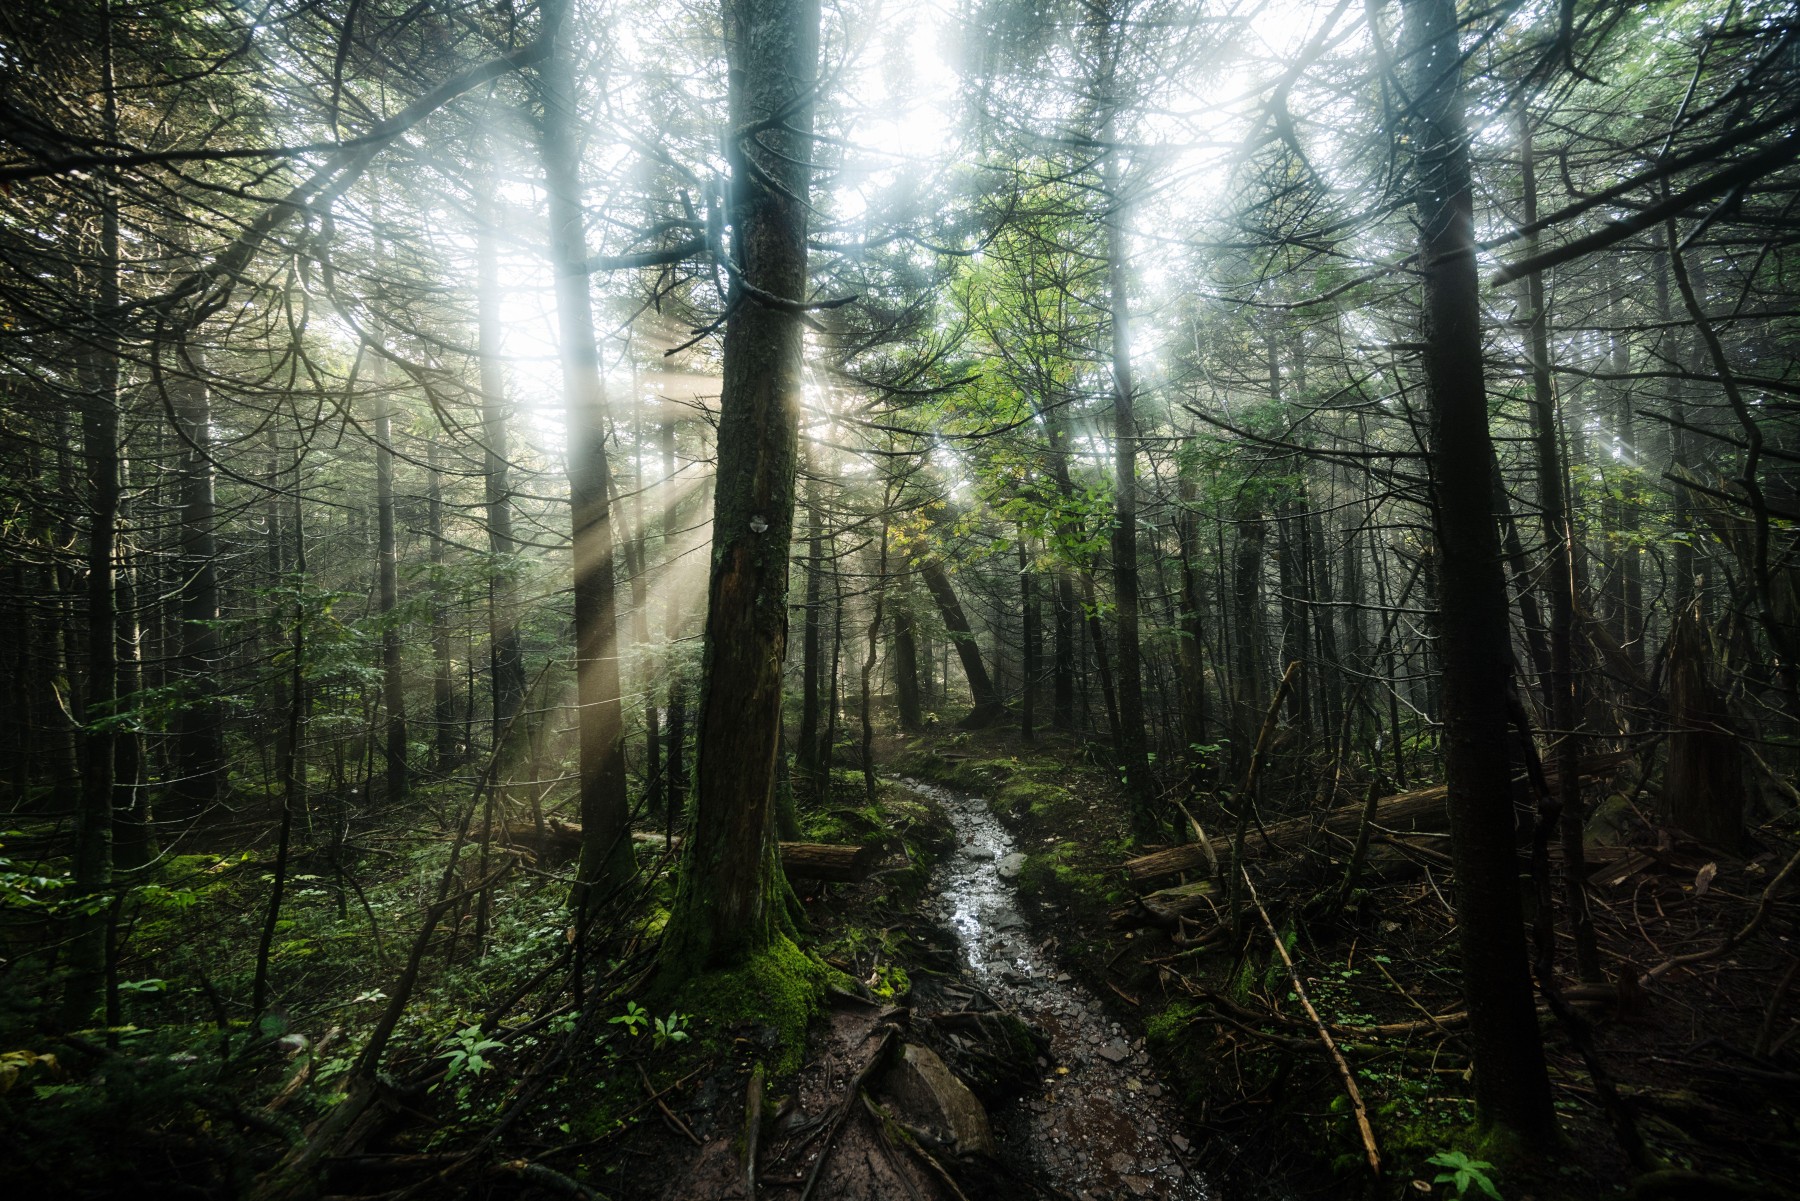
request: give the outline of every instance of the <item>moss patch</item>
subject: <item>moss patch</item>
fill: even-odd
[[[850,987],[849,979],[801,950],[790,938],[780,936],[766,949],[734,969],[703,974],[683,983],[664,1004],[691,1017],[691,1026],[709,1043],[720,1040],[728,1031],[745,1026],[759,1029],[764,1062],[778,1077],[793,1074],[803,1060],[807,1027],[823,1005],[828,984]]]

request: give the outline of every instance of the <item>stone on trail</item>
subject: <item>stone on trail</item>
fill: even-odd
[[[1015,880],[1022,873],[1027,857],[1021,852],[1013,852],[1000,859],[995,869],[1002,880]]]
[[[975,1095],[930,1048],[908,1042],[884,1080],[884,1091],[904,1116],[940,1136],[959,1155],[992,1155],[995,1149],[987,1112]]]

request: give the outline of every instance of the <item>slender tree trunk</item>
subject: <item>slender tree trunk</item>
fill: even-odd
[[[398,624],[398,560],[393,473],[392,428],[392,397],[386,381],[385,361],[378,350],[372,353],[371,382],[375,397],[374,425],[378,543],[378,589],[377,608],[381,621],[382,677],[382,705],[386,720],[384,746],[386,798],[392,803],[405,799],[410,785],[407,759],[408,725],[405,707],[401,634]]]
[[[166,384],[181,440],[177,452],[180,512],[179,590],[180,628],[176,675],[183,688],[185,702],[177,718],[173,817],[201,814],[218,799],[224,783],[223,711],[217,696],[217,675],[222,666],[216,527],[215,478],[212,454],[210,395],[204,376],[205,364],[198,346],[179,342],[174,369]]]
[[[1664,331],[1664,344],[1658,347],[1658,358],[1669,365],[1672,374],[1667,383],[1665,406],[1672,420],[1667,429],[1668,444],[1665,459],[1671,471],[1678,473],[1690,466],[1684,381],[1673,377],[1685,369],[1689,355],[1674,321],[1669,272],[1671,250],[1678,243],[1673,230],[1665,224],[1655,260],[1654,285],[1659,323]],[[1670,630],[1685,615],[1695,596],[1694,529],[1691,495],[1681,483],[1672,483],[1671,541],[1669,594],[1672,600]]]
[[[82,710],[87,727],[82,742],[82,792],[74,823],[74,886],[79,895],[92,896],[105,892],[112,882],[116,738],[112,717],[118,694],[116,587],[117,524],[121,495],[119,460],[119,346],[113,327],[119,303],[119,216],[111,173],[102,173],[98,276],[90,307],[94,322],[93,340],[81,373],[83,454],[87,470],[89,523],[87,552],[86,693]],[[63,1011],[65,1025],[83,1026],[101,1005],[108,956],[109,924],[104,907],[76,918]],[[103,15],[103,124],[109,138],[117,136],[117,106],[113,75],[113,24],[109,5]]]
[[[632,518],[636,565],[632,572],[632,633],[639,655],[645,655],[650,647],[648,541],[644,502],[647,491],[642,416],[643,401],[640,390],[633,384],[633,444],[636,451],[634,458],[638,465],[637,486],[632,499]],[[641,687],[645,702],[645,754],[646,800],[652,811],[664,807],[665,781],[661,759],[662,749],[657,682],[653,670]]]
[[[817,769],[822,786],[828,787],[837,743],[837,725],[840,714],[840,667],[843,643],[844,592],[836,542],[833,538],[831,575],[833,587],[832,642],[829,667],[826,672],[823,717],[817,753]]]
[[[446,564],[442,475],[442,450],[436,437],[428,440],[427,531],[431,597],[431,639],[433,651],[433,766],[439,773],[446,773],[454,767],[458,759],[455,691],[445,576]]]
[[[1508,718],[1505,699],[1511,667],[1505,582],[1491,500],[1492,442],[1488,426],[1468,144],[1461,92],[1456,10],[1453,0],[1402,0],[1414,106],[1411,139],[1417,176],[1415,200],[1421,236],[1423,366],[1427,395],[1443,687],[1441,715],[1449,793],[1458,932],[1461,942],[1477,1111],[1482,1124],[1504,1128],[1532,1151],[1544,1151],[1554,1138],[1554,1119],[1526,955],[1506,757]]]
[[[1073,584],[1065,570],[1058,573],[1054,586],[1053,704],[1052,724],[1057,730],[1067,732],[1075,728],[1075,604]]]
[[[1202,755],[1191,748],[1208,744],[1204,658],[1204,631],[1202,617],[1206,602],[1198,563],[1199,539],[1196,483],[1185,471],[1179,482],[1179,506],[1176,521],[1180,576],[1181,603],[1178,623],[1177,668],[1184,758],[1191,764],[1190,777],[1191,786],[1198,788]]]
[[[802,705],[796,757],[798,773],[808,789],[817,795],[822,793],[820,729],[822,678],[822,610],[823,537],[815,483],[809,479],[806,490],[807,538],[807,560],[805,573],[802,648]]]
[[[1235,646],[1232,685],[1235,712],[1232,762],[1235,776],[1248,770],[1249,758],[1267,706],[1266,678],[1263,666],[1262,639],[1262,579],[1267,525],[1262,512],[1249,499],[1240,499],[1236,512],[1237,535],[1234,560],[1233,627]]]
[[[489,553],[493,559],[489,575],[489,645],[494,751],[502,756],[496,774],[503,785],[527,740],[522,730],[503,748],[497,743],[523,708],[526,687],[512,559],[517,550],[513,530],[510,473],[510,436],[503,364],[503,332],[497,242],[500,217],[494,195],[495,181],[484,180],[477,232],[477,325],[485,513]]]
[[[1144,840],[1155,837],[1157,823],[1152,809],[1153,789],[1149,769],[1140,641],[1140,590],[1137,536],[1136,430],[1131,352],[1127,254],[1125,227],[1126,211],[1117,146],[1112,142],[1112,103],[1109,99],[1108,119],[1100,137],[1105,144],[1102,157],[1103,189],[1110,206],[1105,226],[1107,273],[1111,318],[1115,506],[1111,548],[1117,621],[1118,714],[1115,748],[1136,833]],[[1112,46],[1112,30],[1106,30],[1107,46]],[[1110,53],[1107,74],[1112,74]]]
[[[786,647],[789,549],[792,535],[803,347],[801,316],[748,296],[744,284],[767,296],[800,303],[808,296],[807,228],[812,124],[820,19],[817,0],[726,0],[723,19],[729,62],[729,129],[727,147],[734,282],[724,341],[704,690],[700,705],[694,814],[679,892],[665,935],[662,962],[696,968],[728,965],[764,949],[783,927],[783,888],[770,809],[781,733],[782,665]]]
[[[252,1027],[269,1008],[271,948],[279,926],[286,886],[294,819],[306,809],[306,775],[300,737],[306,720],[309,698],[305,677],[307,568],[300,459],[302,451],[297,449],[294,476],[294,504],[292,521],[294,536],[293,605],[286,677],[281,687],[287,702],[279,744],[281,791],[282,798],[270,892],[261,929],[252,983]],[[271,521],[271,563],[278,567],[281,559],[278,525]]]
[[[150,791],[144,786],[147,765],[144,738],[134,721],[116,735],[115,746],[114,871],[130,871],[143,867],[154,858]],[[144,689],[142,641],[143,631],[139,613],[138,571],[141,557],[131,539],[130,460],[122,454],[119,461],[121,492],[118,514],[119,539],[115,581],[115,611],[117,623],[118,693],[121,704],[134,702]]]
[[[921,566],[920,573],[938,608],[950,639],[957,653],[971,691],[973,706],[971,712],[958,724],[964,729],[986,728],[1001,719],[1003,712],[1001,701],[983,662],[979,648],[961,604],[941,562],[933,558]]]
[[[1567,480],[1561,456],[1559,419],[1551,371],[1549,325],[1542,276],[1534,272],[1523,279],[1533,400],[1533,435],[1550,598],[1551,714],[1553,755],[1558,773],[1557,796],[1567,910],[1581,979],[1596,983],[1603,979],[1585,885],[1584,827],[1578,730],[1582,709],[1574,666],[1574,550],[1567,498]],[[1524,221],[1528,229],[1537,221],[1538,200],[1529,106],[1521,106],[1519,117],[1521,169],[1524,188]],[[1535,255],[1539,239],[1535,233],[1526,236],[1525,254]]]
[[[671,835],[686,801],[687,783],[684,759],[686,728],[686,693],[678,645],[683,625],[682,588],[669,586],[664,617],[665,669],[668,691],[666,718],[664,766],[667,824]],[[679,570],[674,557],[679,527],[679,499],[676,485],[676,427],[666,407],[659,428],[659,439],[665,483],[662,520],[667,570],[675,579]]]
[[[893,658],[897,707],[902,730],[908,733],[919,733],[924,728],[918,667],[919,657],[914,617],[904,597],[896,603],[893,619],[893,634],[891,652]]]
[[[547,191],[567,432],[573,556],[573,582],[578,714],[578,772],[583,844],[574,900],[583,909],[598,903],[633,873],[619,662],[614,570],[614,535],[609,496],[609,468],[605,448],[605,400],[589,290],[573,55],[581,36],[568,22],[569,0],[548,0],[542,5],[544,33],[553,43],[540,71],[543,107],[541,151]]]
[[[1021,529],[1018,544],[1019,577],[1021,593],[1022,633],[1022,671],[1020,717],[1021,738],[1027,742],[1033,741],[1039,673],[1040,613],[1036,579],[1030,568],[1025,535]]]
[[[876,799],[876,777],[873,757],[872,682],[880,644],[879,640],[889,580],[888,570],[890,529],[888,521],[884,515],[874,590],[875,601],[868,631],[865,657],[861,669],[860,683],[861,719],[861,763],[866,801],[873,806]],[[892,510],[892,489],[884,502],[884,513]]]

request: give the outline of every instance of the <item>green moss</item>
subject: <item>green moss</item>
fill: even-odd
[[[779,935],[768,947],[734,969],[704,973],[685,982],[662,1004],[692,1018],[691,1026],[708,1042],[720,1042],[732,1027],[751,1025],[767,1028],[771,1058],[766,1063],[777,1076],[791,1075],[801,1064],[808,1025],[822,1007],[828,984],[850,987],[849,979],[801,950],[791,939]]]
[[[1184,1041],[1188,1029],[1200,1011],[1198,1006],[1187,1000],[1178,1000],[1148,1018],[1145,1029],[1147,1039],[1161,1050],[1172,1050]]]

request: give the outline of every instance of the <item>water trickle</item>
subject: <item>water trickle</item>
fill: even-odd
[[[956,831],[958,846],[939,866],[935,879],[937,914],[957,935],[969,977],[999,1003],[1046,1032],[1054,1060],[1044,1069],[1039,1089],[994,1116],[1003,1151],[1021,1158],[1064,1195],[1090,1199],[1138,1197],[1198,1201],[1211,1197],[1203,1181],[1186,1167],[1194,1141],[1167,1086],[1161,1082],[1140,1039],[1130,1038],[1095,996],[1056,964],[1052,938],[1034,935],[1019,910],[1013,885],[1025,858],[983,798],[907,780],[907,786],[941,804]]]

